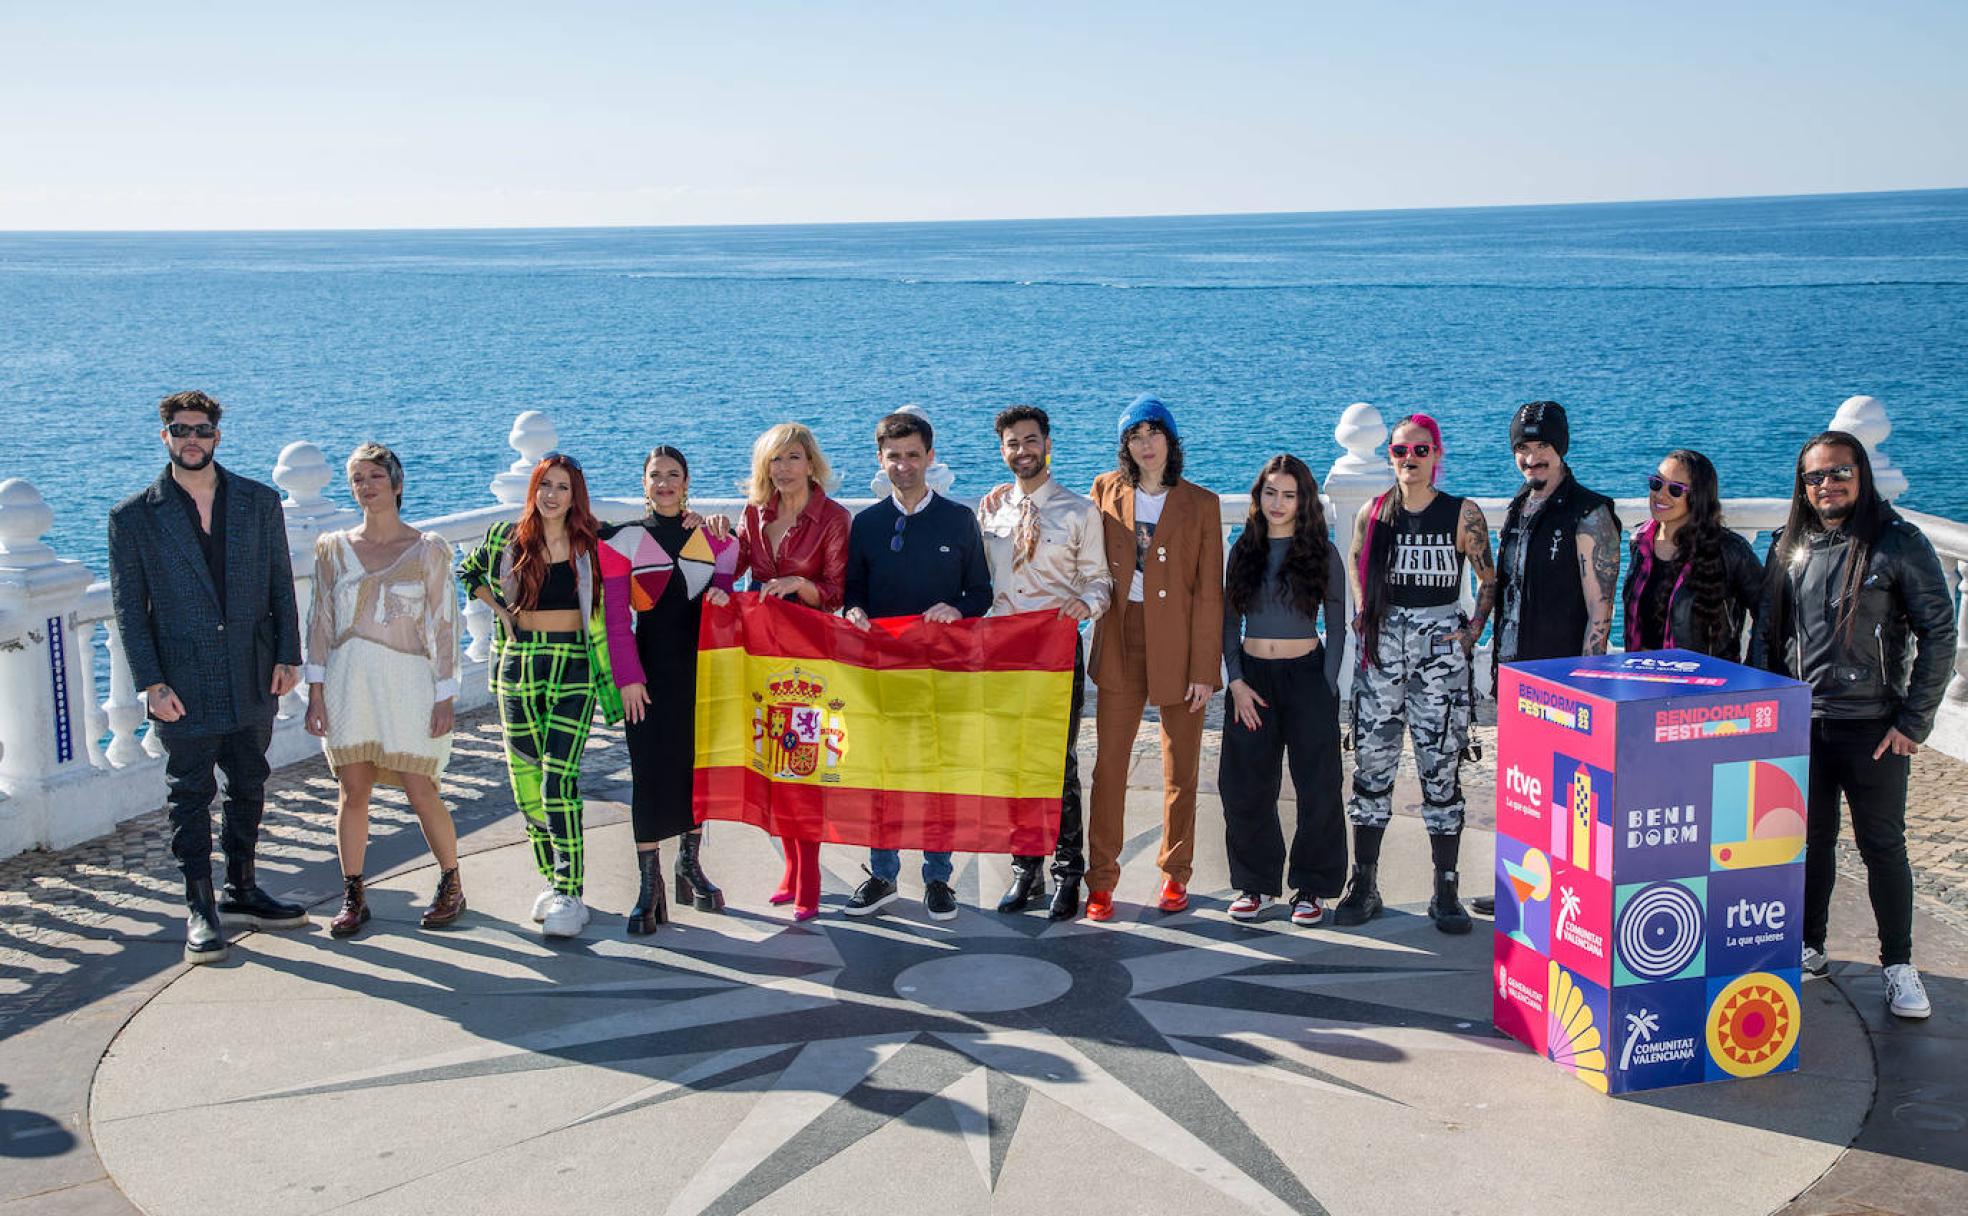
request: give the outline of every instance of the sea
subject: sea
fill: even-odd
[[[1725,495],[1787,495],[1796,451],[1854,393],[1879,397],[1894,425],[1882,449],[1910,478],[1904,505],[1968,520],[1968,486],[1954,432],[1968,394],[1968,190],[1442,210],[899,224],[535,230],[0,234],[0,477],[32,480],[54,513],[48,543],[102,572],[106,511],[163,467],[155,402],[172,390],[202,388],[225,405],[222,463],[265,480],[286,443],[312,440],[337,468],[355,443],[379,439],[404,457],[411,519],[491,504],[490,479],[514,460],[507,433],[520,410],[544,411],[600,496],[638,497],[640,458],[652,444],[673,443],[689,456],[697,498],[735,494],[757,433],[782,419],[811,425],[850,496],[868,494],[876,419],[906,402],[925,408],[959,495],[977,495],[1004,477],[990,420],[1008,403],[1039,403],[1053,417],[1056,474],[1080,489],[1116,462],[1118,414],[1138,392],[1155,392],[1174,412],[1192,479],[1222,493],[1243,493],[1269,455],[1293,451],[1321,476],[1340,453],[1332,429],[1348,403],[1372,402],[1389,421],[1419,410],[1442,421],[1448,457],[1442,484],[1457,493],[1508,494],[1516,485],[1506,426],[1517,403],[1555,398],[1572,417],[1572,466],[1590,487],[1633,496],[1667,449],[1694,446],[1715,460]]]

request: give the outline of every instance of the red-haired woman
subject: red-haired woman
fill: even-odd
[[[520,518],[515,524],[498,523],[459,569],[466,593],[487,603],[496,615],[490,688],[499,707],[512,786],[540,872],[549,885],[534,902],[533,917],[549,937],[575,937],[590,917],[585,905],[583,809],[577,786],[581,761],[597,699],[611,723],[622,719],[620,698],[610,674],[597,561],[598,521],[592,512],[580,462],[556,451],[543,458],[534,469]]]
[[[755,440],[745,509],[739,532],[738,576],[750,572],[753,590],[827,612],[839,610],[843,599],[850,523],[849,511],[826,496],[825,487],[831,479],[829,465],[810,429],[796,423],[779,423]],[[796,921],[808,920],[819,914],[820,846],[817,832],[782,835],[787,864],[781,885],[770,898],[772,904],[794,903]],[[725,593],[713,587],[705,598],[716,605],[726,602]]]

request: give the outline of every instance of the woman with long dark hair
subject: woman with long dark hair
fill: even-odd
[[[1680,448],[1666,455],[1649,479],[1649,519],[1633,533],[1624,595],[1626,649],[1633,651],[1683,648],[1739,662],[1742,657],[1745,619],[1753,622],[1761,598],[1762,566],[1748,542],[1724,525],[1718,479],[1713,464],[1699,452]]]
[[[1315,925],[1323,918],[1323,901],[1341,893],[1347,853],[1342,799],[1337,690],[1347,617],[1344,562],[1330,539],[1317,485],[1308,467],[1294,455],[1282,454],[1269,459],[1252,485],[1250,515],[1229,554],[1225,576],[1224,657],[1229,684],[1218,780],[1225,818],[1226,849],[1233,888],[1240,892],[1228,910],[1234,920],[1252,921],[1287,888],[1293,889],[1293,923]],[[1288,756],[1296,797],[1296,824],[1288,856],[1276,805]],[[1318,618],[1323,611],[1327,640],[1321,641]]]
[[[1337,925],[1363,924],[1382,909],[1376,872],[1404,735],[1412,737],[1435,873],[1429,916],[1443,933],[1468,933],[1473,925],[1458,896],[1459,841],[1466,811],[1458,774],[1473,711],[1470,657],[1491,605],[1495,582],[1486,518],[1474,501],[1442,493],[1435,486],[1444,452],[1440,428],[1431,416],[1415,413],[1396,423],[1388,450],[1396,485],[1363,508],[1356,519],[1350,566],[1355,578],[1360,650],[1354,685],[1355,774],[1348,813],[1354,828],[1354,866],[1347,893],[1334,910]],[[1460,607],[1466,564],[1479,581],[1475,612],[1466,616]]]
[[[1205,708],[1220,679],[1222,643],[1222,539],[1220,498],[1181,477],[1183,451],[1174,418],[1161,400],[1143,394],[1119,418],[1118,468],[1096,478],[1090,495],[1101,512],[1106,560],[1114,580],[1116,605],[1095,623],[1087,672],[1098,688],[1096,723],[1098,743],[1090,815],[1087,918],[1103,922],[1114,917],[1113,891],[1120,874],[1127,777],[1133,745],[1147,703],[1158,707],[1164,786],[1163,838],[1157,861],[1164,876],[1158,907],[1169,914],[1186,910],[1193,860],[1196,796]]]
[[[687,522],[689,464],[680,450],[662,444],[645,457],[643,484],[647,512],[639,521],[601,527],[599,548],[612,676],[621,690],[627,722],[625,733],[633,778],[632,823],[637,851],[639,894],[626,924],[629,934],[648,934],[669,917],[661,869],[660,842],[679,836],[675,873],[676,900],[704,911],[722,910],[725,896],[704,872],[700,859],[701,835],[693,811],[694,717],[699,623],[703,595],[709,588],[731,589],[737,542]]]
[[[585,902],[583,806],[577,784],[592,717],[599,702],[610,724],[622,720],[621,699],[611,678],[597,556],[599,522],[592,512],[582,466],[572,457],[555,451],[535,465],[518,522],[495,524],[458,571],[466,593],[489,605],[496,615],[490,684],[504,731],[511,784],[541,876],[550,884],[534,901],[532,916],[547,937],[575,937],[590,918]]]
[[[755,441],[747,490],[748,503],[739,526],[737,575],[750,572],[752,590],[826,612],[838,611],[843,601],[851,515],[827,494],[831,468],[811,431],[799,423],[773,425]],[[817,829],[782,833],[786,867],[781,884],[768,901],[774,905],[793,903],[796,922],[818,916],[820,889],[820,841]],[[705,595],[714,604],[725,603],[726,593],[714,588]]]

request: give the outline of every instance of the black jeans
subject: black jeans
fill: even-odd
[[[215,768],[225,776],[221,845],[231,867],[253,860],[264,803],[264,786],[270,770],[265,754],[274,728],[271,720],[238,728],[230,733],[173,738],[165,741],[169,815],[172,826],[171,850],[187,880],[210,880],[212,839],[210,806],[219,789]]]
[[[1225,818],[1226,848],[1233,889],[1280,896],[1279,876],[1283,869],[1287,888],[1325,899],[1341,894],[1347,863],[1346,820],[1341,792],[1340,736],[1337,697],[1326,683],[1322,651],[1293,659],[1271,660],[1241,655],[1242,678],[1269,706],[1257,709],[1261,725],[1253,731],[1236,720],[1234,698],[1226,705],[1218,783]],[[1296,823],[1288,859],[1277,807],[1287,757],[1296,793]]]
[[[1086,871],[1084,816],[1076,744],[1084,700],[1085,675],[1084,642],[1079,642],[1076,647],[1066,748],[1060,823],[1051,869],[1052,878],[1061,883],[1078,883]],[[1023,867],[1037,865],[1045,859],[1038,856],[1014,856],[1014,864]]]
[[[1911,962],[1913,879],[1905,845],[1905,825],[1910,759],[1889,752],[1875,761],[1872,754],[1893,724],[1890,719],[1862,720],[1817,719],[1812,722],[1802,936],[1805,944],[1822,949],[1827,938],[1829,905],[1836,879],[1835,849],[1840,827],[1840,794],[1850,810],[1855,840],[1867,871],[1867,886],[1879,936],[1882,966]]]

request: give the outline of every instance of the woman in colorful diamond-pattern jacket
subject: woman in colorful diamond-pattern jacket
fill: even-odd
[[[615,681],[621,689],[627,722],[626,737],[633,777],[632,813],[640,887],[626,927],[630,934],[648,934],[667,920],[667,901],[660,868],[660,841],[680,836],[675,870],[676,899],[704,911],[722,910],[725,895],[703,872],[699,855],[701,837],[693,807],[694,711],[699,624],[703,595],[711,586],[729,592],[738,559],[737,540],[715,536],[686,511],[689,480],[688,462],[677,448],[659,445],[646,456],[642,483],[648,510],[640,521],[602,527],[599,544],[609,651]]]

